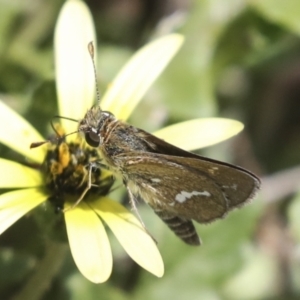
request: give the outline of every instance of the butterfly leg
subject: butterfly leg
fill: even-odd
[[[83,180],[81,181],[85,181],[86,176],[88,176],[87,186],[86,187],[82,193],[80,197],[73,205],[69,207],[64,209],[63,212],[65,212],[69,210],[74,209],[83,199],[92,186],[93,186],[92,181],[92,170],[95,165],[94,163],[90,163],[88,167],[88,171],[87,172],[84,176]]]
[[[133,211],[134,211],[140,222],[143,228],[153,240],[157,245],[157,242],[150,232],[147,229],[138,211],[136,204],[136,199],[132,192],[131,191],[128,187],[126,187],[128,192],[130,203],[131,206]]]

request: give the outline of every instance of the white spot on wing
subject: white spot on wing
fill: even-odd
[[[234,184],[230,187],[232,187],[232,189],[237,190],[237,184]]]
[[[205,191],[201,192],[197,191],[188,192],[184,191],[181,191],[181,193],[177,194],[175,198],[176,201],[180,203],[182,203],[186,201],[188,199],[192,198],[194,196],[204,196],[209,197],[212,195],[209,192]]]
[[[230,189],[237,190],[238,185],[236,184],[232,184],[231,186],[225,185],[222,186],[222,188],[226,189]]]
[[[158,178],[151,178],[151,181],[154,183],[159,183],[162,181]]]

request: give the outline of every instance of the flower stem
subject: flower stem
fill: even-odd
[[[59,243],[55,243],[50,241],[46,244],[46,248],[45,255],[37,265],[35,271],[32,275],[28,280],[24,287],[11,299],[14,300],[21,300],[25,299],[36,300],[41,299],[44,293],[48,290],[52,280],[60,269],[65,257],[67,246],[64,244]]]

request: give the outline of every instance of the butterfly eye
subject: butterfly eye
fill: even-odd
[[[85,139],[88,145],[90,145],[92,147],[98,147],[100,143],[100,139],[99,135],[95,132],[91,131],[85,133]]]

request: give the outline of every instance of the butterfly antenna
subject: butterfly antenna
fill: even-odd
[[[80,122],[77,120],[72,118],[60,116],[54,116],[51,121],[50,123],[52,128],[56,135],[56,136],[45,140],[40,142],[34,142],[30,144],[30,149],[36,148],[41,146],[45,144],[50,142],[53,143],[59,143],[65,139],[68,136],[80,132],[77,130],[75,131],[70,133],[61,135],[57,129],[54,124],[54,119],[58,118],[76,122]]]
[[[98,107],[100,107],[100,95],[99,88],[97,80],[97,73],[95,63],[94,57],[95,53],[95,49],[92,40],[88,45],[88,50],[92,60],[93,69],[94,71],[94,75],[96,90],[96,96]]]

